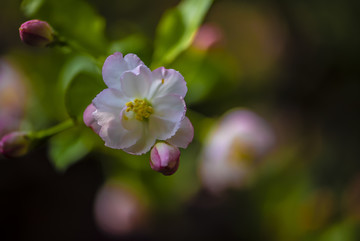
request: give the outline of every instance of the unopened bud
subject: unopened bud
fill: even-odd
[[[19,157],[25,155],[28,151],[30,146],[31,140],[27,133],[23,132],[11,132],[3,137],[0,142],[0,153],[9,158]]]
[[[23,42],[29,45],[43,47],[53,43],[54,39],[54,32],[50,25],[47,22],[39,20],[31,20],[22,24],[19,29],[20,37]]]
[[[93,112],[96,111],[96,107],[92,104],[90,104],[85,110],[83,114],[83,120],[86,126],[90,127],[96,134],[99,134],[101,127],[97,122],[93,116]]]
[[[174,174],[177,170],[179,165],[180,152],[178,148],[177,147],[164,142],[159,142],[154,145],[154,146],[151,151],[150,158],[150,164],[152,169],[161,173],[164,175],[170,175]]]

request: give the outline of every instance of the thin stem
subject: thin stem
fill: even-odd
[[[57,35],[55,35],[55,40],[53,44],[52,42],[52,46],[65,47],[66,47],[73,51],[86,56],[93,60],[100,68],[102,67],[102,63],[92,54],[76,42],[69,40],[66,39]]]
[[[67,46],[72,49],[72,50],[84,55],[85,55],[90,58],[100,67],[102,67],[102,63],[100,63],[98,59],[93,55],[91,54],[84,48],[80,45],[73,41],[68,41],[64,43],[66,43],[68,44]]]
[[[70,119],[48,129],[42,130],[38,132],[35,132],[30,135],[36,139],[42,139],[50,137],[66,130],[74,126],[75,126],[75,122],[71,119]]]

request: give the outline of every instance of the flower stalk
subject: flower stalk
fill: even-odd
[[[31,150],[47,139],[74,126],[76,124],[70,119],[59,124],[48,129],[35,132],[22,132],[18,131],[12,132],[4,136],[0,141],[0,153],[8,158],[14,158],[23,156],[27,154]]]
[[[69,119],[55,126],[51,127],[47,129],[36,132],[31,132],[31,137],[32,137],[39,140],[49,138],[59,133],[71,128],[75,126],[75,122],[71,119]]]

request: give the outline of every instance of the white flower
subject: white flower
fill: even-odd
[[[164,140],[177,146],[185,148],[192,141],[193,135],[193,129],[189,119],[185,117],[186,107],[184,100],[187,90],[186,83],[182,75],[178,72],[172,69],[167,69],[161,67],[152,71],[134,54],[129,54],[124,57],[121,53],[115,53],[107,58],[104,64],[102,73],[104,81],[108,88],[104,90],[95,97],[93,101],[96,110],[91,114],[97,124],[101,127],[98,133],[108,147],[116,149],[121,149],[131,154],[139,155],[148,152],[157,140]]]

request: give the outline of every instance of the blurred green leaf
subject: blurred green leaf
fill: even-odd
[[[147,51],[148,43],[147,39],[143,35],[139,34],[134,34],[120,40],[112,42],[110,45],[110,47],[108,52],[109,54],[113,54],[115,52],[122,52],[123,54],[132,53],[139,55],[144,51]]]
[[[186,53],[180,56],[174,64],[174,69],[180,70],[186,80],[187,84],[189,90],[186,97],[186,103],[193,103],[198,102],[206,98],[216,83],[216,82],[220,80],[224,81],[224,74],[218,71],[218,66],[213,66],[204,55],[199,54],[195,52],[187,51]]]
[[[82,72],[75,76],[75,77],[71,83],[68,87],[65,96],[65,105],[67,109],[69,115],[74,119],[81,119],[84,110],[91,102],[96,95],[102,91],[106,87],[101,80],[101,76],[95,76],[91,74]]]
[[[65,171],[68,167],[76,162],[82,158],[89,153],[93,145],[92,138],[88,136],[87,132],[81,128],[77,127],[79,128],[74,129],[74,128],[70,129],[55,136],[50,140],[49,152],[49,156],[53,164],[57,170],[61,171]]]
[[[174,60],[182,51],[189,47],[198,28],[211,5],[214,0],[183,0],[178,6],[165,12],[158,26],[156,35],[153,62],[154,67],[168,64]]]
[[[91,59],[85,56],[75,56],[67,61],[63,68],[59,78],[60,87],[62,91],[65,91],[67,88],[71,83],[75,76],[81,72],[83,72],[96,75],[101,75],[101,71]]]
[[[22,4],[21,5],[22,10],[24,11],[25,15],[30,16],[31,16],[37,12],[41,6],[43,4],[44,0],[23,0]]]
[[[189,90],[185,99],[188,104],[191,104],[210,99],[222,95],[229,96],[229,90],[233,90],[239,81],[236,80],[236,74],[234,70],[237,66],[231,58],[224,52],[220,51],[204,52],[198,51],[194,48],[190,48],[179,56],[170,66],[170,67],[180,71],[185,78]]]
[[[37,18],[43,20],[48,21],[51,26],[59,33],[61,37],[64,37],[71,42],[77,42],[77,45],[81,45],[86,51],[95,55],[99,55],[105,52],[104,50],[107,45],[104,34],[105,24],[105,20],[95,12],[95,11],[89,4],[81,0],[72,1],[74,0],[24,0],[21,5],[22,9],[27,16],[31,18]]]
[[[19,74],[23,73],[26,81],[28,80],[28,88],[29,86],[27,106],[26,122],[32,125],[31,129],[38,130],[53,124],[55,122],[61,121],[67,118],[67,114],[60,89],[56,87],[58,86],[58,77],[61,71],[61,66],[63,66],[65,62],[65,56],[57,51],[53,51],[46,49],[40,54],[30,54],[20,49],[17,49],[11,52],[12,60],[19,65]]]
[[[74,119],[80,119],[84,110],[91,102],[94,97],[102,90],[107,86],[102,82],[101,72],[97,65],[91,59],[85,56],[76,56],[69,60],[64,66],[59,78],[59,87],[63,92],[65,100],[65,104],[68,114]]]
[[[335,224],[323,232],[323,234],[316,240],[325,241],[353,241],[358,240],[357,235],[358,226],[356,224],[353,220],[345,220]]]

